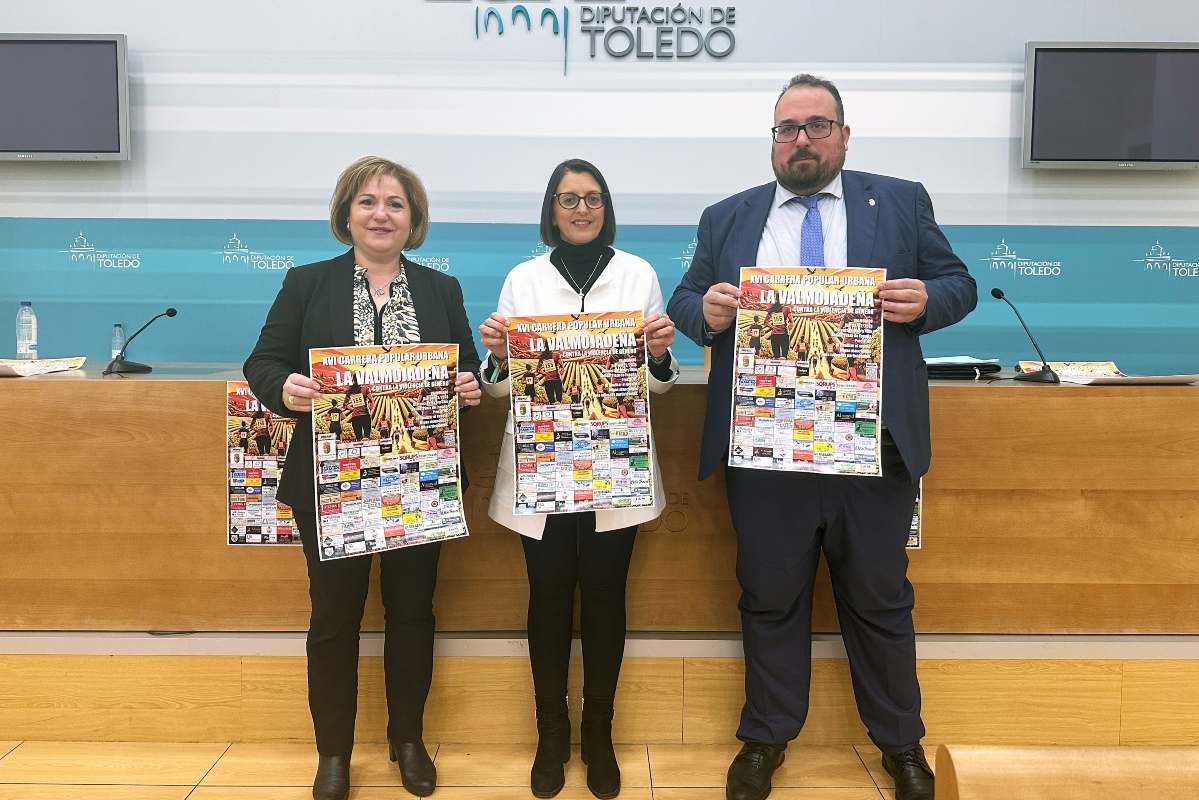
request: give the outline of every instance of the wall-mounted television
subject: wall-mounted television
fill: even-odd
[[[55,161],[128,160],[130,156],[128,102],[125,35],[55,34],[22,34],[0,33],[0,160],[30,160]]]
[[[1138,169],[1161,170],[1199,168],[1199,59],[1199,43],[1027,42],[1024,100],[1023,167],[1029,168],[1086,169]]]

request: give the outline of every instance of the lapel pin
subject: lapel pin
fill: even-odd
[[[876,204],[876,200],[873,198],[869,198],[867,202],[869,206],[874,207]]]

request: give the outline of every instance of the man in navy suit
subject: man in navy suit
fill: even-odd
[[[680,331],[713,350],[699,473],[702,480],[727,461],[739,268],[747,266],[885,267],[888,279],[880,286],[884,331],[881,478],[780,472],[736,467],[726,468],[727,496],[738,545],[737,570],[746,668],[745,701],[737,736],[745,743],[728,771],[727,800],[761,800],[770,794],[772,773],[783,761],[786,744],[800,733],[807,713],[811,663],[810,622],[813,582],[821,550],[827,560],[860,715],[897,785],[896,800],[932,800],[933,778],[919,742],[923,736],[912,617],[914,594],[906,575],[906,542],[917,482],[930,463],[927,380],[918,336],[958,322],[976,306],[976,284],[936,223],[928,194],[920,183],[842,169],[850,136],[839,91],[832,83],[806,74],[793,77],[775,104],[772,161],[777,181],[739,193],[706,209],[700,218],[694,259],[666,309]]]

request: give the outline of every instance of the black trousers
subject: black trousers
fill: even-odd
[[[739,739],[783,745],[798,735],[806,719],[811,671],[811,619],[813,584],[820,552],[824,552],[829,567],[839,622],[849,661],[857,708],[873,742],[885,753],[896,754],[916,746],[924,734],[916,670],[913,619],[914,591],[906,576],[907,558],[905,548],[916,488],[889,436],[884,435],[883,456],[884,476],[872,478],[800,474],[736,468],[726,469],[728,499],[738,542],[737,574],[742,590],[740,603],[745,661],[745,702],[737,735]]]
[[[321,563],[315,540],[316,527],[314,512],[295,511],[309,573],[309,590],[312,608],[307,643],[309,702],[319,754],[344,755],[352,752],[357,701],[359,638],[372,558],[359,556]],[[380,587],[385,613],[384,667],[388,717],[388,737],[396,742],[421,739],[424,708],[431,682],[435,623],[432,604],[441,544],[433,543],[381,553]]]
[[[626,629],[625,594],[629,565],[637,531],[636,526],[597,533],[594,512],[548,515],[542,540],[521,536],[530,590],[528,614],[529,651],[536,696],[552,702],[566,697],[572,633],[575,587],[579,586],[581,599],[580,615],[584,673],[583,698],[606,704],[614,700],[624,649]]]
[[[371,419],[368,414],[351,416],[351,423],[357,440],[364,440],[370,438],[371,424]]]

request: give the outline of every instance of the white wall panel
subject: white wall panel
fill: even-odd
[[[755,0],[737,5],[737,52],[726,61],[643,63],[587,58],[584,38],[574,37],[569,74],[562,76],[560,40],[517,30],[475,41],[472,2],[399,1],[360,8],[323,2],[166,4],[138,0],[98,3],[68,0],[50,4],[8,4],[1,16],[6,30],[34,32],[120,31],[129,34],[134,158],[126,164],[0,163],[0,216],[322,218],[336,173],[359,154],[378,152],[409,163],[424,177],[439,221],[532,222],[549,169],[561,158],[579,154],[593,160],[609,174],[624,222],[689,223],[713,200],[771,178],[766,133],[777,88],[794,72],[808,69],[838,81],[844,93],[852,135],[848,166],[923,180],[931,190],[942,222],[990,224],[1196,224],[1199,174],[1025,171],[1019,167],[1023,43],[1029,39],[1199,39],[1199,4],[1171,0],[1041,3],[1024,0],[994,6],[914,0],[901,4],[854,0],[823,8],[793,0]],[[584,4],[557,2],[577,15]]]

